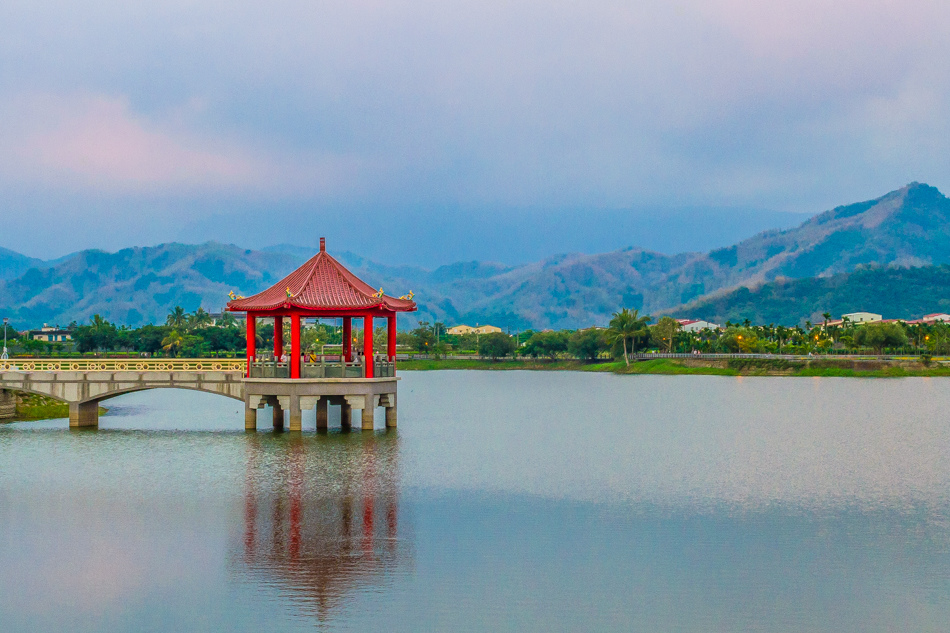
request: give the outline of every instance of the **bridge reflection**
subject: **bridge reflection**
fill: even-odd
[[[242,572],[252,580],[276,587],[305,611],[325,620],[355,592],[375,589],[391,580],[392,573],[408,567],[411,547],[399,529],[398,494],[398,439],[394,430],[381,434],[333,434],[314,437],[253,435],[248,437],[243,529],[239,558]]]

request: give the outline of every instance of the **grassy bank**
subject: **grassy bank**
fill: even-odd
[[[69,418],[69,404],[41,395],[22,393],[17,393],[16,413],[14,417],[2,420],[2,422],[7,422]],[[108,410],[99,406],[99,414],[103,416]]]
[[[503,360],[495,361],[472,359],[454,360],[419,360],[403,361],[399,363],[399,370],[500,370],[587,371],[610,372],[622,374],[757,376],[826,377],[873,377],[877,378],[900,377],[950,377],[950,367],[939,365],[926,366],[918,362],[908,361],[843,361],[832,360],[792,361],[780,359],[680,360],[668,359],[659,359],[636,362],[627,367],[623,362],[604,362],[590,363],[573,360]]]

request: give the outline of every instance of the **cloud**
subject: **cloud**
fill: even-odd
[[[9,189],[26,181],[75,196],[151,196],[209,217],[235,201],[282,199],[298,206],[406,208],[417,206],[475,209],[486,215],[531,207],[739,206],[815,212],[854,200],[871,198],[915,179],[950,188],[944,157],[950,153],[945,117],[950,105],[950,4],[927,0],[909,3],[892,0],[791,0],[775,3],[747,0],[518,0],[353,0],[209,1],[38,3],[15,0],[5,7],[0,53],[0,203]]]
[[[5,177],[74,189],[111,193],[172,191],[177,194],[218,192],[284,195],[326,193],[340,185],[354,165],[345,159],[318,159],[310,155],[289,157],[213,135],[194,133],[184,124],[193,112],[202,108],[200,100],[194,100],[170,111],[159,120],[133,112],[128,98],[91,94],[67,96],[49,95],[18,96],[6,105],[0,131],[6,159],[3,169]]]

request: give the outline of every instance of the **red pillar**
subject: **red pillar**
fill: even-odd
[[[247,339],[246,343],[247,349],[247,372],[246,376],[250,378],[250,372],[251,364],[256,356],[256,316],[248,312],[246,320],[246,333]]]
[[[351,317],[347,316],[343,318],[343,353],[344,359],[348,362],[352,362],[352,321]]]
[[[293,314],[291,317],[291,346],[290,369],[290,378],[300,378],[300,359],[301,349],[300,350],[301,323],[300,314]]]
[[[373,316],[364,316],[364,358],[366,370],[365,378],[374,378],[373,343]]]
[[[274,352],[275,358],[279,359],[283,354],[283,318],[278,316],[274,317]]]
[[[395,371],[396,343],[396,316],[394,312],[387,317],[387,335],[388,353],[389,361],[393,363],[393,368]]]

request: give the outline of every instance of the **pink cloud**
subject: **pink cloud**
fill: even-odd
[[[8,178],[46,182],[60,186],[108,191],[142,191],[171,189],[176,191],[231,190],[282,194],[306,191],[330,191],[347,181],[354,168],[353,162],[343,157],[283,156],[232,141],[192,134],[182,122],[195,107],[192,103],[173,112],[165,119],[154,119],[135,113],[125,98],[97,95],[69,98],[45,96],[22,98],[8,109],[6,135],[0,126],[0,143],[7,145],[8,164],[0,166]]]

